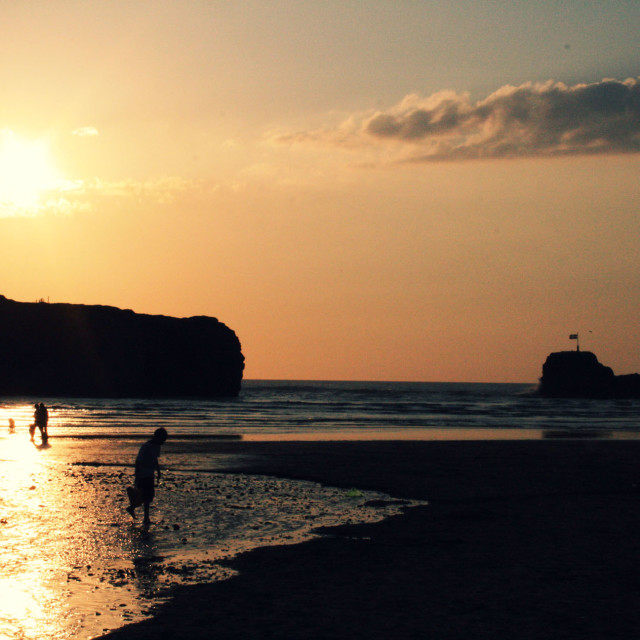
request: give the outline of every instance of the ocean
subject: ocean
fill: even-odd
[[[48,398],[0,399],[0,429],[12,418],[18,430],[33,422],[33,402],[44,400],[50,411],[50,435],[54,437],[106,437],[141,436],[162,425],[175,437],[199,438],[232,436],[247,439],[438,439],[572,436],[595,434],[604,437],[632,437],[640,428],[639,412],[640,400],[549,399],[535,396],[535,384],[370,382],[264,381],[246,380],[239,397],[231,399],[94,399]]]
[[[612,401],[546,399],[534,396],[534,384],[497,384],[245,381],[240,397],[231,399],[134,399],[0,398],[0,590],[0,637],[27,640],[88,639],[150,615],[175,586],[225,579],[231,572],[219,562],[246,550],[266,545],[293,544],[312,538],[316,527],[381,520],[406,508],[383,494],[300,481],[222,472],[229,461],[215,448],[220,439],[249,440],[465,439],[526,438],[636,438],[640,432],[638,400]],[[126,513],[126,487],[132,480],[133,462],[140,443],[159,425],[170,433],[161,458],[163,474],[152,508],[152,526],[148,531]],[[35,401],[44,401],[50,410],[49,443],[29,440]]]

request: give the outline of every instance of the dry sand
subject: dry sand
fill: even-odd
[[[230,563],[240,574],[220,583],[182,587],[154,618],[103,636],[112,639],[318,639],[536,639],[610,640],[640,636],[640,498],[636,484],[639,480],[640,442],[611,440],[543,440],[539,441],[276,443],[244,442],[216,444],[221,453],[244,456],[242,465],[228,470],[314,480],[336,486],[379,490],[399,498],[423,498],[431,503],[376,524],[336,527],[314,541],[292,546],[264,548],[239,556]]]

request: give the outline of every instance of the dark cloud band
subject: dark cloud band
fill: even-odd
[[[423,101],[424,106],[415,100],[384,113],[377,113],[364,123],[365,132],[376,139],[391,139],[415,145],[412,160],[418,160],[593,153],[640,152],[640,84],[636,78],[624,81],[608,80],[592,84],[582,84],[569,87],[561,83],[525,84],[518,87],[504,87],[481,102],[471,103],[467,95],[447,93],[437,94]]]

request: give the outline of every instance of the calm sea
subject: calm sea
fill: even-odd
[[[24,431],[32,421],[34,401],[44,400],[50,409],[50,436],[103,437],[141,436],[158,426],[165,426],[173,435],[189,438],[233,436],[248,439],[332,439],[391,438],[420,439],[504,437],[541,437],[585,435],[633,437],[640,429],[640,400],[547,399],[534,396],[534,384],[272,381],[247,380],[238,398],[219,400],[179,399],[96,399],[44,398],[0,399],[0,429],[4,431],[10,418],[15,421],[17,431]]]

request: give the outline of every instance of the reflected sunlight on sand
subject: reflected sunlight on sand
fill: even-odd
[[[32,443],[23,427],[18,433],[0,437],[0,590],[0,637],[28,640],[67,639],[84,640],[150,615],[154,606],[165,599],[171,586],[223,579],[232,573],[218,564],[219,560],[258,546],[297,542],[309,538],[314,527],[353,521],[373,521],[397,511],[397,507],[367,508],[366,501],[388,497],[374,492],[351,492],[315,484],[267,477],[216,473],[216,456],[182,452],[163,456],[165,472],[152,509],[152,528],[147,532],[125,512],[125,488],[132,476],[131,464],[139,442],[61,439],[41,446],[38,435]]]

